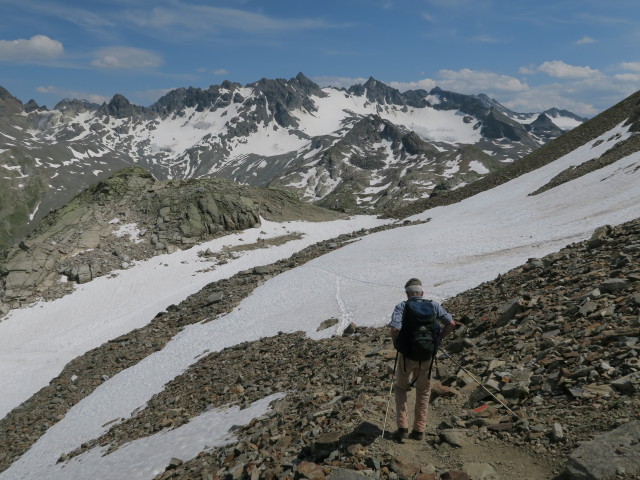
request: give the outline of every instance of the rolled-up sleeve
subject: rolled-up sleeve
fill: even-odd
[[[436,312],[436,316],[438,320],[439,320],[445,324],[451,324],[453,323],[453,319],[451,314],[446,311],[441,305],[436,302],[432,302],[434,306]]]
[[[402,323],[402,319],[404,308],[406,302],[402,302],[396,305],[391,315],[391,320],[388,326],[396,329],[400,330]]]

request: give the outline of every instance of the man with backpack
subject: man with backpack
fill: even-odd
[[[395,397],[397,430],[392,437],[399,442],[408,437],[415,440],[422,440],[426,426],[431,388],[430,378],[433,364],[440,340],[451,333],[455,325],[451,315],[436,302],[423,299],[423,289],[421,281],[413,277],[405,285],[407,300],[400,303],[394,308],[389,325],[392,339],[397,352],[396,363]],[[414,384],[416,388],[416,397],[413,428],[409,435],[408,430],[407,392]]]

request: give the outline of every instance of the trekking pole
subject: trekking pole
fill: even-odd
[[[457,362],[445,351],[439,347],[439,350],[457,366],[471,378],[487,392],[487,393],[504,407],[514,416],[519,420],[526,424],[527,422],[521,418],[503,402],[498,398],[479,381],[476,377]]]
[[[386,429],[386,425],[388,414],[392,391],[395,378],[395,373],[397,365],[399,352],[396,352],[396,356],[395,358],[392,379],[390,386],[388,397],[383,427],[382,434],[382,438],[384,438],[384,434]]]

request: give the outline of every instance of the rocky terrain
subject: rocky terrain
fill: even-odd
[[[285,334],[235,346],[203,357],[149,401],[147,408],[111,428],[104,436],[60,457],[62,463],[97,444],[112,451],[127,441],[177,427],[211,408],[248,404],[271,393],[284,392],[285,397],[274,402],[271,412],[234,431],[238,439],[225,447],[202,451],[195,459],[174,459],[158,479],[324,478],[453,479],[525,478],[540,479],[638,478],[640,474],[640,421],[640,366],[638,356],[640,328],[640,219],[617,226],[603,226],[587,241],[566,246],[562,251],[529,262],[444,303],[460,324],[443,348],[452,356],[438,359],[428,434],[423,442],[408,441],[401,445],[381,436],[383,428],[393,430],[393,410],[384,424],[394,353],[385,328],[349,327],[342,336],[315,342],[300,334]],[[286,261],[253,269],[209,286],[156,316],[148,326],[114,340],[72,361],[56,379],[0,422],[1,468],[5,468],[45,431],[105,379],[159,349],[184,325],[200,320],[216,321],[216,316],[232,308],[261,281],[353,239],[347,236],[309,248]],[[474,375],[494,396],[490,395],[469,375]],[[329,319],[317,328],[327,328],[334,322]],[[508,412],[496,399],[511,407]]]
[[[463,95],[438,89],[400,92],[372,78],[347,90],[322,88],[301,74],[291,79],[263,79],[244,86],[228,81],[202,89],[190,87],[172,90],[148,108],[134,105],[119,93],[102,106],[79,100],[64,100],[50,110],[31,101],[24,104],[0,86],[0,251],[23,238],[49,211],[62,206],[84,188],[127,166],[138,165],[150,171],[156,179],[221,177],[256,186],[274,186],[295,191],[303,200],[346,211],[368,211],[415,200],[437,188],[452,188],[467,183],[516,160],[586,119],[555,109],[534,114],[522,114],[511,111],[484,95]]]
[[[157,181],[150,173],[139,167],[131,167],[120,171],[108,179],[92,185],[63,207],[49,214],[19,246],[8,251],[4,262],[0,264],[0,315],[38,298],[53,299],[70,292],[76,284],[84,283],[117,269],[128,268],[134,261],[147,259],[154,255],[192,247],[197,244],[232,231],[242,230],[260,224],[260,218],[281,221],[303,218],[312,221],[338,218],[339,214],[300,202],[294,195],[280,190],[250,188],[222,179],[193,179],[169,181]]]

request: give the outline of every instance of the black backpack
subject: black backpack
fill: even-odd
[[[432,301],[421,300],[417,301],[406,301],[403,313],[402,326],[397,337],[396,348],[399,352],[409,359],[417,361],[429,361],[434,358],[437,352],[440,340],[441,332],[441,328],[436,316],[436,312]]]

